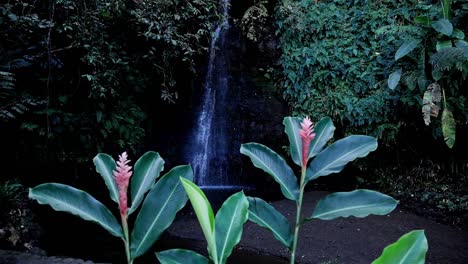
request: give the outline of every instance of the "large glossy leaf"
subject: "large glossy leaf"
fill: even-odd
[[[455,120],[451,111],[446,108],[445,108],[442,114],[442,130],[445,142],[448,147],[451,148],[454,146],[456,137],[456,125]]]
[[[391,74],[390,75],[387,81],[388,87],[392,90],[394,90],[396,88],[399,83],[401,78],[402,71],[403,70],[399,69],[397,70]]]
[[[337,141],[319,153],[316,157],[310,164],[306,172],[306,180],[310,180],[315,179],[321,176],[325,176],[334,173],[340,172],[347,163],[361,157],[367,156],[369,152],[373,151],[377,149],[377,140],[373,137],[358,135],[353,135]]]
[[[135,258],[144,254],[150,248],[163,232],[173,221],[178,211],[184,207],[187,201],[187,196],[180,181],[180,177],[189,180],[193,180],[193,175],[192,168],[187,165],[185,166],[178,166],[172,169],[160,179],[147,195],[143,203],[141,210],[136,219],[131,237],[131,244],[130,246],[132,258]]]
[[[283,123],[285,127],[285,133],[287,134],[290,144],[290,151],[291,157],[295,164],[302,166],[302,141],[299,135],[299,134],[301,119],[297,117],[285,117],[283,121]]]
[[[395,54],[395,60],[397,60],[407,55],[408,54],[417,47],[420,41],[416,40],[410,40],[408,41],[407,41],[401,45]]]
[[[210,204],[208,200],[202,190],[192,182],[181,177],[181,181],[189,198],[198,220],[206,240],[208,244],[208,250],[211,258],[216,260],[216,244],[214,235],[215,221],[214,214]]]
[[[122,229],[116,219],[109,210],[104,205],[89,194],[83,191],[64,184],[52,183],[47,183],[35,187],[29,190],[29,198],[37,200],[41,204],[46,204],[51,206],[54,210],[66,212],[73,214],[82,218],[82,219],[94,222],[100,225],[114,236],[123,237]]]
[[[117,186],[114,177],[113,172],[116,168],[116,164],[114,160],[110,155],[102,153],[98,153],[93,160],[96,170],[103,178],[106,185],[109,190],[111,199],[117,203],[119,203],[119,195]]]
[[[128,214],[130,214],[136,210],[143,200],[144,196],[153,186],[156,180],[159,176],[164,167],[164,161],[157,152],[150,151],[141,156],[139,160],[135,163],[134,170],[134,174],[131,179],[131,184],[130,188],[131,194],[131,207],[129,210]]]
[[[379,258],[372,262],[372,264],[425,264],[425,258],[428,248],[428,244],[423,230],[416,230],[402,236],[398,241],[390,245],[385,248],[382,254]]]
[[[331,220],[336,218],[353,216],[362,218],[372,214],[377,215],[384,215],[389,213],[395,209],[398,203],[396,200],[389,196],[375,191],[367,190],[356,190],[351,192],[340,192],[331,194],[320,200],[315,208],[311,218],[326,220]]]
[[[209,264],[210,262],[208,259],[201,255],[195,252],[189,250],[179,249],[173,249],[164,251],[160,252],[157,252],[156,255],[157,258],[161,264]]]
[[[291,227],[287,219],[279,212],[272,206],[263,200],[259,198],[252,197],[248,197],[249,203],[249,220],[259,225],[268,229],[272,232],[276,239],[283,243],[286,247],[290,248],[292,244],[292,236]]]
[[[234,246],[238,244],[241,238],[244,224],[248,218],[248,211],[249,203],[243,192],[238,192],[227,199],[223,204],[216,216],[215,223],[215,233],[217,256],[217,263],[223,264],[226,263],[227,259],[233,251]]]
[[[298,185],[297,180],[292,169],[288,165],[284,159],[275,152],[267,147],[263,145],[256,143],[248,143],[246,144],[242,144],[240,151],[243,154],[249,156],[254,166],[261,169],[273,177],[280,185],[283,195],[287,198],[291,200],[298,200],[299,189]]]
[[[442,18],[432,24],[432,27],[437,31],[445,35],[450,36],[452,35],[453,31],[453,26],[449,20],[444,18]]]
[[[333,136],[335,129],[333,122],[329,117],[326,117],[322,119],[315,125],[314,132],[316,135],[313,141],[311,142],[309,150],[309,156],[308,154],[309,159],[313,157],[314,157],[320,153],[327,143]]]

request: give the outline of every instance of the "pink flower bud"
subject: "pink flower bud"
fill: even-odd
[[[127,159],[128,157],[126,151],[119,156],[119,160],[117,162],[117,167],[115,172],[114,170],[114,175],[115,179],[119,192],[119,202],[120,212],[122,216],[126,216],[128,208],[127,202],[128,200],[127,195],[127,191],[129,183],[130,178],[132,174],[131,169],[133,168],[127,164],[131,161]]]
[[[313,123],[311,121],[308,117],[305,117],[302,122],[301,125],[301,129],[299,130],[299,134],[302,140],[302,165],[303,167],[307,166],[309,150],[310,145],[311,141],[315,138],[314,127]]]

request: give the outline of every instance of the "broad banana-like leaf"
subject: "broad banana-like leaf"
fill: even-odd
[[[115,181],[113,172],[116,170],[116,163],[110,155],[102,153],[98,153],[93,160],[96,170],[103,178],[106,185],[109,190],[111,199],[119,204],[119,194],[117,186]]]
[[[41,204],[46,204],[51,206],[54,210],[66,212],[76,215],[83,219],[97,223],[116,237],[123,237],[122,229],[117,221],[108,208],[89,194],[83,191],[64,184],[54,183],[46,183],[35,187],[29,190],[29,198],[37,200]]]
[[[161,252],[157,252],[156,255],[157,258],[161,264],[210,264],[209,260],[203,256],[195,252],[189,250],[179,249],[172,249],[170,250],[163,251]]]
[[[181,177],[181,181],[189,198],[198,220],[208,245],[208,251],[211,259],[216,259],[217,255],[216,250],[216,243],[214,234],[215,226],[215,220],[213,211],[209,202],[202,190],[196,185],[192,182]]]
[[[416,230],[402,236],[398,241],[386,247],[380,257],[372,262],[372,264],[425,264],[425,258],[428,248],[428,243],[423,230]]]
[[[408,54],[417,47],[420,41],[418,40],[411,40],[407,41],[400,46],[395,55],[395,59],[396,61],[401,58],[407,55]]]
[[[456,131],[456,125],[455,120],[451,111],[446,108],[445,108],[442,114],[442,130],[445,142],[448,147],[451,148],[453,147],[455,143]]]
[[[291,227],[287,219],[279,212],[272,206],[263,200],[259,198],[252,197],[248,197],[249,203],[249,220],[259,225],[268,229],[273,233],[274,237],[286,246],[286,247],[291,248],[292,244],[292,236]]]
[[[314,157],[320,153],[327,143],[333,136],[335,129],[333,122],[329,117],[324,117],[326,118],[323,118],[316,124],[314,128],[314,132],[316,135],[315,137],[310,144],[308,157],[309,159],[313,157]]]
[[[306,172],[306,179],[307,181],[315,179],[321,176],[325,176],[334,173],[340,172],[347,163],[361,157],[367,156],[369,152],[373,151],[377,149],[377,140],[373,137],[358,135],[353,135],[337,141],[318,154],[314,160],[310,164]]]
[[[187,201],[187,197],[180,181],[180,177],[189,180],[193,180],[193,172],[189,165],[175,167],[162,177],[151,190],[146,197],[144,201],[141,209],[136,219],[131,237],[131,246],[130,244],[131,255],[133,259],[144,254],[170,225],[173,221],[178,211],[184,207]]]
[[[436,83],[431,83],[427,88],[423,96],[423,106],[422,108],[423,118],[426,125],[429,125],[431,121],[431,116],[433,117],[437,117],[439,113],[439,107],[435,104],[440,102],[441,100],[441,89],[440,85]]]
[[[453,26],[451,22],[448,19],[442,18],[433,23],[432,26],[438,32],[448,36],[451,36],[453,32]]]
[[[226,263],[227,259],[231,254],[233,249],[239,242],[241,238],[244,224],[248,218],[248,211],[249,203],[243,192],[239,192],[229,197],[224,203],[216,215],[215,222],[215,237],[216,241],[217,263],[222,264]]]
[[[283,195],[287,198],[291,200],[297,200],[299,195],[299,189],[296,177],[295,177],[294,173],[283,158],[275,152],[269,148],[261,144],[255,143],[248,143],[246,144],[242,144],[240,151],[243,155],[249,156],[254,166],[261,169],[273,177],[280,185]]]
[[[397,70],[391,74],[390,75],[387,81],[388,87],[392,90],[394,90],[396,88],[399,83],[401,78],[402,71],[403,70],[399,69]]]
[[[159,176],[164,167],[164,161],[157,152],[150,151],[141,156],[135,164],[134,169],[134,173],[131,179],[131,184],[130,188],[131,194],[131,207],[128,213],[129,215],[136,210],[143,200],[144,196],[153,186],[156,180]]]
[[[287,134],[290,144],[290,151],[291,157],[295,164],[302,166],[302,141],[299,134],[299,131],[301,127],[301,119],[297,117],[285,117],[283,121],[283,123],[285,127],[285,133]]]
[[[315,208],[311,218],[314,218],[324,220],[330,220],[342,217],[347,217],[352,216],[361,218],[372,214],[377,215],[384,215],[389,213],[395,209],[398,203],[399,202],[387,195],[371,190],[357,190],[350,192],[338,192],[329,195],[319,201]]]

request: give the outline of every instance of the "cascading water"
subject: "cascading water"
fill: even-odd
[[[223,189],[232,187],[231,185],[236,184],[227,176],[228,158],[228,143],[226,137],[226,130],[229,123],[228,116],[225,112],[224,106],[227,104],[226,99],[229,87],[229,74],[228,69],[229,65],[227,53],[225,46],[226,36],[230,28],[228,10],[229,12],[229,0],[221,0],[223,11],[223,18],[220,24],[215,29],[211,43],[209,53],[209,62],[204,87],[204,92],[194,135],[194,143],[191,147],[191,163],[194,169],[196,183],[203,188],[216,189]]]

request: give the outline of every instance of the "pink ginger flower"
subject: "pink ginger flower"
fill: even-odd
[[[313,139],[314,139],[316,134],[314,132],[314,125],[309,118],[310,117],[305,117],[302,122],[301,125],[301,129],[299,130],[299,134],[302,140],[302,165],[305,167],[307,165],[309,150],[310,144]]]
[[[127,159],[128,157],[126,151],[119,156],[119,160],[117,162],[117,167],[115,172],[114,170],[114,175],[115,179],[119,192],[119,202],[120,212],[122,216],[126,216],[128,208],[127,202],[128,200],[127,195],[127,191],[129,183],[130,178],[132,174],[131,169],[133,168],[127,164],[131,161]]]

